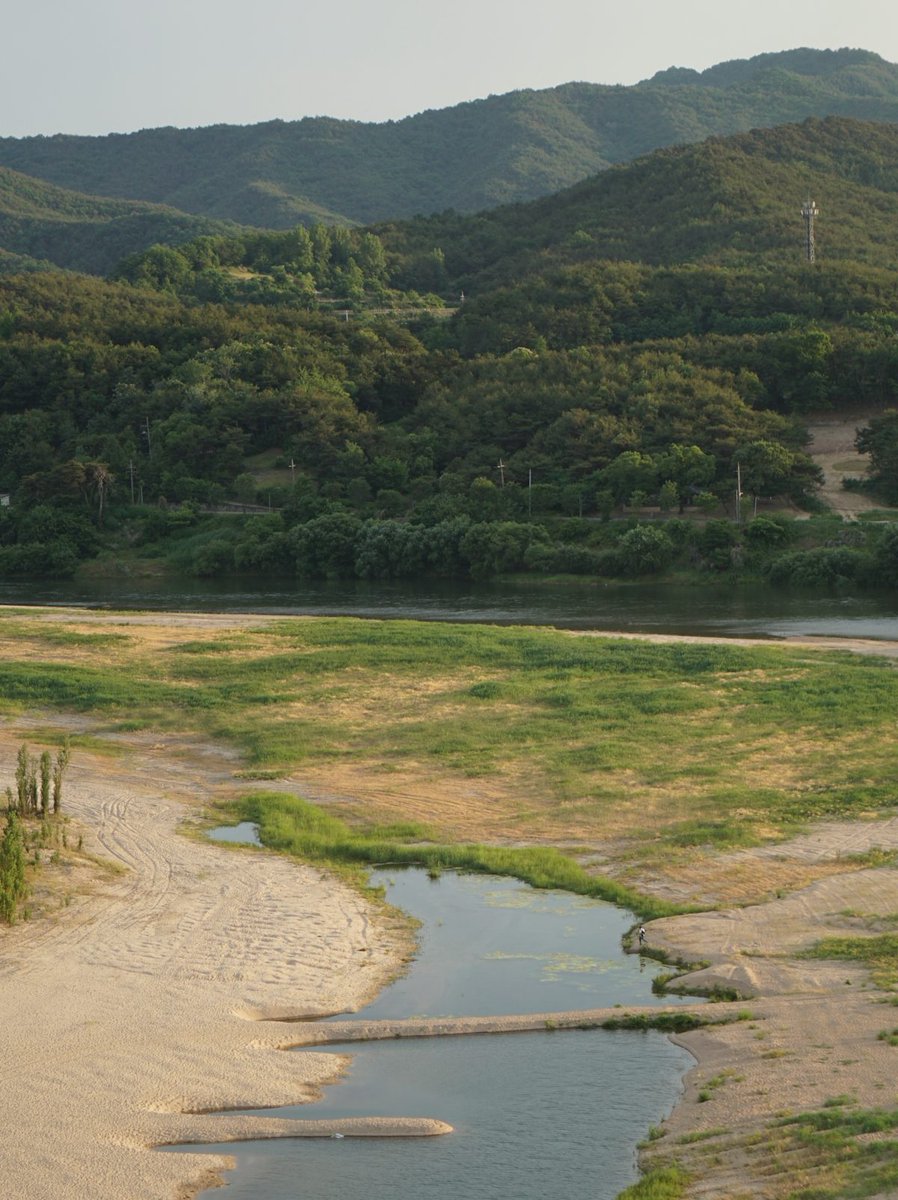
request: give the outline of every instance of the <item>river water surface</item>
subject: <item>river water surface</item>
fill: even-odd
[[[234,1200],[403,1200],[424,1193],[435,1200],[548,1200],[610,1200],[637,1178],[636,1143],[674,1107],[691,1057],[655,1032],[562,1031],[352,1044],[350,1072],[315,1104],[265,1110],[266,1114],[305,1118],[356,1116],[432,1116],[454,1125],[453,1135],[424,1139],[261,1141],[214,1147],[237,1158],[226,1195]],[[559,892],[537,891],[510,879],[448,874],[432,882],[423,871],[375,872],[373,882],[384,884],[389,901],[420,919],[419,953],[408,972],[356,1016],[370,1018],[534,1012],[628,1004],[668,1004],[671,1000],[652,996],[650,984],[659,964],[621,952],[621,936],[634,922],[633,916],[608,904]],[[252,826],[228,837],[252,838]]]
[[[584,578],[562,582],[517,577],[512,581],[330,582],[298,585],[294,579],[259,586],[253,581],[217,580],[105,580],[83,584],[72,581],[0,581],[0,604],[54,604],[159,610],[273,613],[287,615],[336,615],[496,623],[553,625],[557,627],[726,636],[773,637],[820,635],[898,639],[898,596],[892,593],[845,596],[775,590],[759,585],[610,584]]]

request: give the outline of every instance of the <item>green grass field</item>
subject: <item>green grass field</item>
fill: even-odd
[[[897,802],[894,715],[898,708],[898,675],[891,663],[864,656],[777,646],[671,645],[579,636],[538,629],[343,619],[284,620],[258,630],[203,631],[148,648],[138,630],[91,632],[24,619],[20,610],[0,623],[0,710],[60,709],[95,715],[102,729],[189,729],[238,747],[248,770],[266,778],[298,768],[320,771],[353,765],[375,780],[406,770],[445,789],[488,783],[506,823],[528,838],[563,844],[566,833],[579,842],[624,835],[647,853],[688,854],[694,846],[725,848],[783,836],[812,818],[859,815],[891,808]],[[407,814],[440,830],[444,823],[436,801],[432,812]]]

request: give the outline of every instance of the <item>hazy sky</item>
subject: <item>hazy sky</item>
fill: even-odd
[[[439,0],[143,0],[3,0],[3,69],[0,75],[0,135],[119,132],[161,125],[191,126],[322,115],[380,121],[524,87],[541,88],[573,80],[631,84],[673,64],[701,69],[720,61],[801,46],[820,48],[863,47],[898,63],[898,4],[893,0],[758,0],[739,6],[728,0]]]

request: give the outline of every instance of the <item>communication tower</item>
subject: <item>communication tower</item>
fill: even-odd
[[[806,255],[807,261],[813,263],[816,257],[815,248],[815,234],[814,225],[815,219],[819,214],[819,209],[814,201],[808,198],[802,206],[801,212],[806,224]]]

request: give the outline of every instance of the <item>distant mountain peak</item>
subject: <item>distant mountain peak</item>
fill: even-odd
[[[729,60],[712,66],[702,71],[676,66],[659,71],[636,86],[641,88],[653,85],[690,85],[723,88],[751,82],[771,70],[780,70],[803,76],[824,78],[849,67],[878,65],[898,72],[898,67],[871,51],[855,48],[842,48],[835,50],[821,50],[808,47],[802,47],[784,51],[763,53],[750,58]]]

